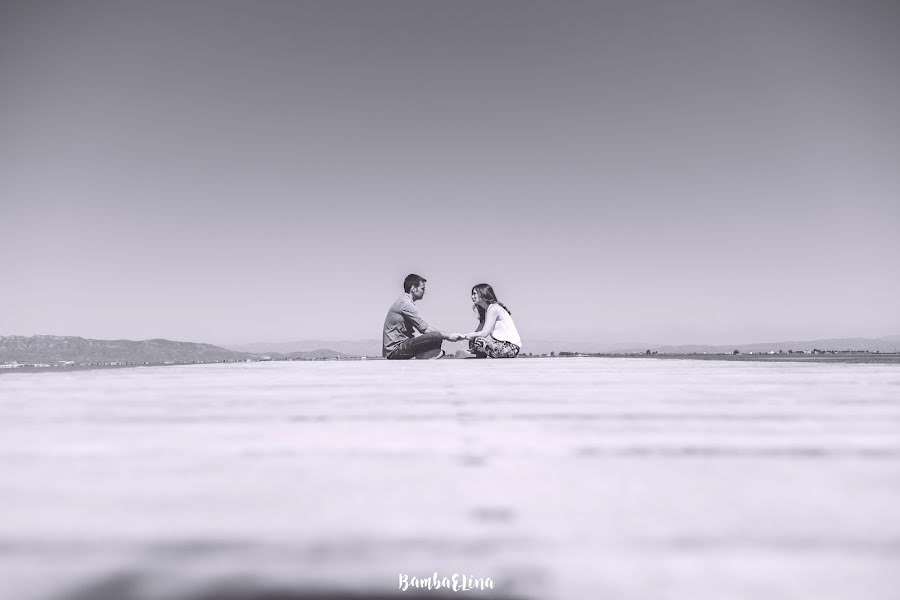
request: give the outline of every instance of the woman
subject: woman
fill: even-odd
[[[470,341],[469,348],[478,358],[513,358],[518,355],[522,345],[520,337],[510,313],[506,306],[499,302],[491,286],[483,283],[473,287],[471,295],[479,320],[479,330],[462,335]]]

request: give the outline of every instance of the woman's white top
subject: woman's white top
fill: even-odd
[[[492,330],[491,335],[497,340],[510,342],[521,348],[522,344],[521,339],[513,320],[511,316],[502,306],[496,305],[499,310],[497,319]]]

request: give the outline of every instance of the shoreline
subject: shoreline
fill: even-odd
[[[900,365],[900,353],[835,352],[820,354],[737,354],[635,354],[573,353],[557,356],[519,356],[522,358],[554,360],[576,358],[597,358],[721,361],[742,362],[773,362],[845,364],[875,364]],[[102,364],[88,365],[71,365],[40,367],[30,366],[21,366],[13,368],[0,368],[0,375],[8,373],[31,373],[64,372],[109,369],[122,369],[148,367],[166,367],[211,364],[224,364],[217,360],[216,362],[204,362],[129,364],[106,365]],[[366,358],[331,359],[327,362],[336,362],[385,360],[377,357]],[[293,360],[249,361],[252,362],[325,362],[321,359]],[[461,360],[449,355],[443,360]]]
[[[249,362],[258,363],[283,362],[339,362],[373,360],[384,360],[380,358],[369,357],[365,358],[357,357],[352,358],[328,359],[317,358],[313,359],[254,360],[248,361],[202,361],[180,362],[143,363],[109,364],[57,365],[45,366],[22,365],[14,367],[0,367],[0,374],[22,372],[60,372],[90,370],[135,368],[148,367],[166,367],[223,364],[237,364]]]

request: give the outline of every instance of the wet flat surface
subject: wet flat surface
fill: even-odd
[[[250,363],[112,370],[6,374],[0,381],[0,584],[9,598],[410,598],[414,591],[399,592],[397,578],[462,575],[493,579],[496,589],[466,594],[494,598],[816,598],[900,598],[900,369],[895,365],[568,358],[558,359]]]

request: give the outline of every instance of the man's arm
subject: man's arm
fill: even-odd
[[[429,328],[425,333],[435,332],[440,333],[443,339],[453,342],[460,340],[465,336],[459,333],[445,333],[437,329],[433,328]]]
[[[410,322],[415,330],[421,333],[425,333],[430,330],[435,331],[430,325],[421,318],[415,305],[409,301],[401,303],[400,311],[404,318]]]
[[[445,333],[436,328],[431,326],[421,318],[415,305],[410,302],[405,302],[401,308],[401,314],[412,323],[414,328],[421,333],[429,333],[436,332],[440,334],[443,339],[450,341],[458,341],[462,336],[456,333]]]

